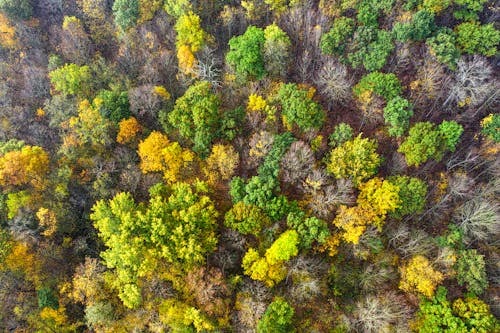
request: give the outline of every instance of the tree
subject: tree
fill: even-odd
[[[64,56],[69,60],[80,65],[85,63],[91,56],[91,46],[89,37],[88,37],[83,24],[80,20],[74,16],[65,16],[62,27],[63,31],[61,43],[61,50]]]
[[[246,204],[241,201],[235,204],[225,215],[224,222],[225,226],[236,230],[243,234],[251,234],[258,236],[261,231],[263,227],[270,225],[270,220],[266,214],[258,207],[254,205],[250,204]]]
[[[420,122],[412,126],[409,132],[409,136],[405,140],[398,149],[398,151],[404,154],[408,165],[414,165],[418,167],[421,163],[425,163],[430,157],[439,162],[442,158],[446,147],[446,143],[442,135],[435,127],[435,125],[429,122]]]
[[[234,69],[239,78],[244,81],[249,80],[261,80],[267,73],[265,69],[264,60],[262,50],[266,40],[265,35],[263,30],[254,26],[249,26],[243,35],[231,38],[229,42],[230,50],[226,56],[226,60]]]
[[[460,251],[455,267],[457,274],[457,281],[459,285],[466,285],[468,291],[476,295],[480,295],[488,287],[488,283],[485,265],[484,256],[479,254],[477,250],[472,249],[470,250],[464,250]]]
[[[331,135],[330,133],[329,140],[329,145],[334,148],[335,147],[339,146],[352,139],[353,137],[353,131],[352,127],[348,124],[344,123],[339,123],[341,124],[336,125]]]
[[[380,69],[385,65],[387,58],[394,48],[391,33],[384,30],[379,30],[371,26],[359,26],[355,33],[353,42],[350,45],[349,53],[347,57],[352,66],[356,68],[363,65],[367,71],[375,71]]]
[[[75,95],[86,96],[90,93],[91,76],[89,66],[80,66],[73,64],[67,64],[62,67],[56,69],[48,74],[55,89],[60,92],[67,95]]]
[[[421,213],[425,205],[427,193],[427,186],[425,182],[417,178],[406,176],[391,176],[387,180],[398,187],[398,194],[402,205],[389,215],[397,218],[416,213]]]
[[[0,0],[0,10],[6,13],[10,17],[14,19],[17,18],[26,20],[32,17],[33,8],[30,0]]]
[[[285,77],[286,75],[290,58],[291,41],[287,34],[276,24],[271,24],[264,29],[264,33],[265,41],[263,45],[262,53],[265,69],[271,76],[280,77]]]
[[[221,118],[219,114],[219,109],[221,102],[218,95],[212,93],[210,83],[205,81],[201,81],[190,86],[182,97],[178,98],[175,104],[173,111],[168,114],[168,119],[171,125],[178,129],[181,136],[194,143],[193,150],[203,156],[207,156],[209,152],[212,141],[220,135],[218,132]]]
[[[140,133],[142,128],[136,118],[132,117],[126,119],[122,119],[119,123],[119,130],[117,136],[116,141],[121,144],[126,144],[134,140],[138,133]]]
[[[25,146],[18,150],[10,151],[1,156],[0,157],[0,186],[19,186],[27,184],[31,184],[36,188],[43,186],[45,178],[49,171],[49,156],[41,147],[35,146]]]
[[[500,328],[498,321],[490,311],[489,306],[482,301],[475,297],[458,298],[451,305],[447,298],[447,289],[443,287],[439,287],[434,297],[429,300],[425,299],[420,303],[415,324],[415,329],[417,333],[446,332],[466,333],[469,332],[493,332]]]
[[[396,40],[403,42],[410,40],[418,41],[422,41],[429,37],[435,29],[434,13],[424,9],[417,12],[413,15],[410,22],[404,23],[399,22],[394,25],[392,32]]]
[[[399,188],[390,182],[390,181],[375,177],[359,185],[360,192],[357,201],[358,205],[370,210],[378,216],[371,223],[381,229],[382,224],[384,221],[387,214],[392,212],[401,206],[401,201],[399,197]]]
[[[102,116],[112,121],[113,123],[118,124],[121,120],[129,118],[131,114],[127,91],[121,91],[102,90],[93,101],[94,106],[98,109]]]
[[[115,22],[119,28],[123,31],[127,30],[135,25],[139,16],[139,0],[115,0],[112,7],[115,18]]]
[[[177,33],[176,45],[179,48],[184,45],[189,47],[190,51],[194,53],[198,52],[206,42],[208,36],[201,27],[201,21],[199,16],[190,11],[178,17],[174,28]]]
[[[482,128],[481,133],[487,137],[495,142],[500,142],[500,113],[495,113],[497,114],[490,114],[481,121],[481,126]]]
[[[454,152],[459,141],[460,137],[463,132],[463,127],[455,121],[444,121],[438,126],[438,130],[445,139],[446,146],[449,151]]]
[[[409,127],[410,119],[413,115],[413,106],[408,100],[398,96],[389,101],[384,109],[384,118],[386,123],[391,125],[388,130],[389,135],[399,137],[403,135]]]
[[[311,248],[312,244],[316,241],[320,245],[325,243],[330,234],[328,226],[324,221],[317,218],[313,216],[306,218],[305,214],[301,210],[296,212],[290,212],[287,216],[287,225],[297,231],[300,237],[301,247],[307,249]]]
[[[190,151],[181,147],[178,142],[170,142],[165,134],[155,131],[153,131],[147,138],[139,143],[138,148],[138,153],[141,160],[140,166],[143,173],[154,172],[162,172],[167,183],[174,183],[180,178],[184,178],[190,175],[190,169],[195,158],[194,154]]]
[[[496,30],[492,24],[481,25],[477,22],[464,22],[456,27],[457,37],[457,42],[459,47],[464,53],[471,54],[480,54],[487,57],[494,56],[497,52],[497,48],[500,41],[500,31]]]
[[[212,147],[212,151],[210,155],[206,161],[206,166],[204,172],[208,179],[210,183],[216,183],[218,179],[227,180],[231,178],[235,171],[239,163],[239,155],[231,145],[216,144]]]
[[[116,286],[120,291],[119,296],[127,307],[133,308],[139,305],[141,301],[141,296],[138,279],[149,274],[155,269],[157,260],[162,260],[182,268],[188,269],[204,263],[206,254],[214,251],[217,241],[215,235],[217,212],[214,207],[212,201],[199,190],[185,183],[179,183],[167,188],[163,185],[158,184],[151,189],[151,198],[147,206],[137,205],[129,193],[120,193],[108,202],[101,200],[94,205],[90,217],[99,232],[99,236],[104,242],[108,249],[101,254],[107,266],[116,270]],[[161,194],[167,192],[168,198]]]
[[[435,56],[438,61],[448,66],[452,70],[456,69],[457,61],[460,56],[460,52],[457,47],[456,36],[452,30],[448,28],[441,28],[435,36],[427,39],[426,43],[429,48],[430,53]]]
[[[278,99],[282,106],[282,114],[285,119],[285,123],[291,125],[295,124],[303,131],[314,128],[319,129],[323,124],[325,117],[324,111],[321,109],[320,105],[316,104],[309,96],[309,92],[300,88],[295,84],[291,83],[289,84],[283,84],[278,91]]]
[[[329,162],[327,165],[327,170],[337,178],[351,178],[355,184],[359,184],[362,181],[376,174],[379,166],[382,160],[379,156],[376,151],[378,145],[375,140],[367,138],[362,138],[360,134],[355,138],[346,142],[332,150],[330,154]]]
[[[430,298],[433,296],[437,286],[444,279],[444,275],[440,272],[433,269],[427,258],[421,255],[417,255],[410,259],[408,263],[400,269],[401,273],[401,278],[399,286],[400,289],[407,292],[418,292]]]
[[[274,332],[277,333],[292,333],[296,331],[293,324],[294,309],[282,298],[278,297],[269,305],[264,314],[262,318],[258,323],[257,332],[260,333]]]
[[[97,103],[97,107],[92,106],[86,99],[79,104],[78,117],[72,117],[69,121],[70,128],[73,129],[79,140],[79,143],[83,144],[98,145],[109,145],[112,141],[109,135],[109,132],[111,125],[107,119],[103,118],[99,110],[99,103]]]
[[[361,98],[367,98],[373,93],[374,93],[382,97],[387,101],[388,101],[400,95],[402,91],[401,85],[397,77],[394,73],[382,73],[377,71],[368,74],[363,77],[358,84],[353,87],[353,92],[356,97]]]
[[[16,30],[7,17],[7,16],[0,12],[0,45],[5,48],[10,49],[14,49],[20,45],[16,36]]]
[[[488,0],[456,0],[453,2],[457,5],[461,6],[461,8],[453,13],[455,18],[464,20],[465,21],[478,21],[478,14],[483,11],[483,4]]]
[[[335,19],[331,28],[327,33],[323,34],[321,38],[321,42],[320,46],[323,53],[330,55],[335,55],[339,56],[343,54],[346,45],[345,41],[353,35],[355,24],[354,19],[342,16]]]

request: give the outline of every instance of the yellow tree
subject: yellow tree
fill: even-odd
[[[215,183],[218,179],[227,180],[233,175],[235,170],[238,165],[239,161],[239,155],[231,145],[216,144],[212,147],[212,151],[208,158],[207,158],[205,167],[203,170],[210,183]]]
[[[130,142],[134,140],[139,132],[142,130],[141,126],[135,117],[130,118],[121,120],[119,124],[119,130],[117,136],[116,141],[121,144],[125,144]]]
[[[49,159],[48,155],[41,147],[35,146],[24,146],[21,150],[9,152],[0,157],[0,185],[5,186],[15,186],[24,185],[29,183],[37,188],[43,187],[45,177],[49,170]]]
[[[8,49],[15,49],[18,45],[18,41],[15,34],[16,34],[15,28],[12,26],[7,16],[2,13],[0,13],[0,45]]]
[[[400,269],[401,277],[399,288],[404,291],[409,292],[417,292],[429,297],[433,296],[436,288],[442,281],[444,279],[444,275],[440,272],[433,269],[431,263],[423,256],[419,255],[414,257],[404,266]]]

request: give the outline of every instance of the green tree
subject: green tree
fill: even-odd
[[[399,188],[398,193],[402,204],[392,213],[390,215],[397,218],[401,218],[403,216],[422,212],[425,205],[427,193],[427,186],[425,182],[417,178],[406,176],[392,176],[387,179],[393,184]]]
[[[488,283],[485,265],[484,256],[479,254],[474,248],[470,250],[464,250],[460,251],[455,267],[457,274],[457,281],[459,285],[466,285],[468,291],[478,295],[482,294],[484,290],[488,287]]]
[[[446,147],[446,142],[439,130],[436,129],[434,124],[427,122],[420,122],[412,126],[408,136],[398,149],[398,151],[404,154],[408,165],[412,166],[413,165],[418,167],[420,164],[424,163],[431,158],[439,162],[442,158]]]
[[[353,92],[355,96],[360,97],[365,94],[374,93],[382,97],[388,101],[400,95],[402,91],[401,85],[397,77],[394,73],[382,73],[377,71],[368,74],[363,77],[358,84],[353,87]]]
[[[427,44],[430,50],[430,53],[435,56],[438,61],[448,66],[452,70],[456,69],[457,61],[460,56],[460,52],[456,46],[456,37],[454,33],[451,29],[447,28],[443,28],[433,37],[427,39]]]
[[[234,229],[244,234],[252,234],[256,236],[261,232],[263,227],[269,225],[270,221],[267,215],[258,207],[254,205],[250,204],[246,204],[241,201],[235,204],[225,215],[225,225],[230,228]]]
[[[500,31],[495,29],[492,23],[484,25],[481,25],[477,22],[465,22],[456,27],[458,45],[462,52],[469,54],[480,54],[488,57],[493,56],[497,53],[497,48],[500,41]]]
[[[352,140],[347,141],[341,145],[333,149],[330,154],[329,162],[327,165],[327,170],[337,178],[351,178],[355,184],[358,184],[364,180],[369,178],[377,173],[378,167],[382,160],[376,151],[378,146],[375,140],[367,138],[362,138],[360,133],[357,137]]]
[[[127,119],[131,116],[129,100],[127,91],[101,90],[95,100],[93,102],[94,106],[98,109],[102,116],[110,120],[117,125],[122,119]]]
[[[288,66],[290,59],[291,41],[287,34],[276,24],[271,24],[264,29],[265,42],[264,43],[262,52],[266,71],[272,76],[281,77],[285,77],[287,72]]]
[[[300,89],[296,84],[291,83],[289,84],[283,84],[278,91],[278,97],[279,101],[282,106],[282,114],[285,118],[285,123],[291,125],[296,124],[300,129],[305,130],[313,128],[319,129],[323,124],[325,117],[324,112],[318,104],[311,100],[308,95],[308,91]]]
[[[387,31],[377,29],[371,26],[361,26],[356,30],[354,39],[350,46],[349,53],[347,57],[352,66],[356,68],[363,65],[366,70],[371,71],[379,70],[385,65],[387,58],[394,48],[391,33]]]
[[[403,135],[409,127],[410,119],[413,115],[413,106],[407,99],[397,96],[389,101],[383,111],[384,118],[386,124],[390,124],[388,131],[389,135],[399,137]]]
[[[249,26],[243,35],[234,37],[231,38],[229,42],[230,50],[226,56],[226,60],[234,69],[238,77],[243,80],[253,79],[260,80],[266,75],[266,73],[262,51],[265,41],[265,35],[263,30],[254,26]]]
[[[54,70],[49,73],[50,80],[55,89],[56,90],[66,95],[75,95],[86,96],[89,94],[92,77],[88,66],[79,66],[75,64],[66,64],[64,66]]]
[[[478,20],[478,14],[483,11],[484,4],[488,0],[454,0],[454,4],[461,6],[460,9],[456,10],[453,14],[454,14],[455,18],[464,20],[465,21],[474,21]]]
[[[459,124],[454,121],[443,121],[438,127],[439,132],[441,133],[445,140],[446,145],[448,149],[452,152],[454,152],[459,141],[460,137],[463,132],[463,127]]]
[[[435,21],[435,17],[434,13],[424,9],[417,12],[413,15],[411,21],[406,23],[397,22],[394,26],[392,32],[395,39],[399,41],[404,42],[410,40],[418,41],[422,41],[429,37],[436,28]]]
[[[366,26],[371,26],[378,27],[378,19],[381,11],[386,12],[384,13],[389,14],[393,6],[394,0],[363,0],[358,2],[356,7],[357,11],[357,20],[362,24]]]
[[[0,10],[6,13],[9,17],[14,18],[18,18],[26,20],[31,18],[33,10],[32,4],[30,0],[0,0]]]
[[[315,241],[319,244],[323,244],[327,239],[330,235],[327,223],[315,217],[306,217],[304,212],[299,210],[295,212],[290,212],[287,217],[287,225],[297,231],[300,237],[300,242],[302,247],[306,249],[310,248]]]
[[[481,122],[481,133],[491,139],[495,142],[500,142],[500,113],[495,113],[497,114],[491,114],[484,118]]]
[[[465,300],[460,298],[455,300],[452,306],[447,299],[447,289],[443,287],[439,287],[434,297],[430,299],[423,299],[419,306],[420,310],[417,314],[417,319],[415,323],[415,330],[419,333],[432,333],[436,332],[455,333],[484,332],[484,333],[497,331],[500,327],[497,319],[490,313],[489,306],[482,301],[474,297],[466,297]]]
[[[341,124],[336,125],[334,130],[332,134],[330,134],[329,139],[329,145],[332,147],[336,147],[352,139],[353,137],[353,131],[352,127],[348,124],[344,123],[339,123]]]
[[[278,297],[268,306],[263,316],[259,322],[257,328],[257,333],[291,333],[296,331],[293,324],[294,309],[282,298]]]
[[[212,92],[210,83],[204,81],[200,81],[190,86],[182,97],[178,98],[175,104],[173,111],[168,114],[168,119],[171,125],[178,129],[181,136],[190,141],[194,144],[193,150],[205,157],[210,153],[210,148],[212,141],[220,135],[218,132],[221,118],[219,114],[219,109],[221,102],[219,97]]]
[[[340,56],[344,51],[346,43],[345,44],[346,40],[352,36],[354,31],[355,23],[353,19],[342,16],[335,19],[331,28],[328,32],[322,35],[320,45],[321,49],[324,54]]]
[[[139,0],[115,0],[112,8],[115,18],[115,22],[121,30],[125,31],[134,26],[136,23],[139,16]]]

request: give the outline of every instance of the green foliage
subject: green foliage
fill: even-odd
[[[115,22],[121,30],[125,31],[134,26],[136,23],[139,16],[139,0],[115,0],[112,7],[115,18]]]
[[[115,320],[115,312],[111,303],[105,302],[97,302],[97,303],[90,305],[85,308],[85,318],[86,322],[90,327],[94,327],[102,325],[108,325]]]
[[[40,309],[44,308],[45,307],[49,307],[54,309],[58,309],[59,305],[57,298],[52,289],[48,287],[43,287],[37,291],[38,305]]]
[[[137,205],[129,193],[120,193],[107,203],[103,200],[97,202],[90,217],[108,249],[101,254],[107,266],[116,270],[116,286],[120,291],[119,295],[126,306],[132,308],[138,306],[141,301],[140,289],[137,284],[138,278],[149,274],[155,267],[154,260],[162,260],[186,269],[191,268],[204,262],[206,254],[214,251],[217,241],[215,234],[217,213],[210,199],[186,183],[176,183],[170,188],[163,189],[155,187],[148,206]],[[169,193],[168,198],[161,195],[165,190]]]
[[[87,66],[79,66],[75,64],[67,64],[62,67],[56,69],[49,73],[50,80],[55,89],[60,92],[67,95],[80,95],[87,96],[90,90],[89,86],[91,82],[92,78],[89,67]]]
[[[463,127],[455,121],[443,121],[438,127],[439,132],[441,133],[445,140],[446,145],[448,149],[452,152],[454,152],[459,141],[460,137],[463,132]]]
[[[454,0],[454,4],[461,6],[461,8],[453,13],[456,19],[460,19],[466,21],[478,20],[478,14],[483,11],[483,4],[488,0]]]
[[[348,58],[349,61],[354,68],[358,67],[362,64],[366,70],[371,71],[379,70],[385,65],[387,58],[394,48],[391,34],[387,31],[383,30],[379,30],[370,26],[360,26],[356,31],[354,40],[349,51]]]
[[[0,141],[0,155],[4,155],[9,152],[14,151],[19,151],[25,146],[25,142],[21,140],[13,139],[11,139],[7,141]]]
[[[257,332],[260,333],[291,333],[296,332],[293,323],[294,309],[282,298],[276,298],[267,308],[262,318],[258,323]]]
[[[436,237],[437,244],[442,248],[449,247],[455,249],[459,249],[463,248],[463,231],[454,224],[449,224],[448,226],[448,230],[444,235]]]
[[[481,123],[482,129],[481,128],[481,133],[489,138],[495,142],[500,142],[500,113],[495,113],[497,114],[491,114],[484,118]]]
[[[209,154],[212,141],[219,136],[218,130],[220,125],[219,107],[221,103],[219,97],[212,92],[210,83],[205,81],[200,81],[190,86],[181,98],[177,99],[173,110],[168,115],[168,119],[171,125],[178,129],[181,136],[193,142],[193,150],[205,157]]]
[[[398,194],[402,204],[392,213],[390,215],[396,218],[401,218],[404,216],[416,213],[421,213],[425,205],[428,187],[426,183],[420,179],[407,176],[392,176],[388,178],[391,183],[399,188]]]
[[[478,22],[465,22],[456,27],[458,45],[462,52],[469,54],[480,54],[488,57],[493,56],[497,53],[497,48],[500,41],[500,31],[496,30],[493,24],[480,25]]]
[[[332,150],[330,155],[329,162],[327,165],[327,170],[337,178],[351,178],[355,184],[358,184],[364,180],[369,178],[377,173],[378,167],[382,160],[376,151],[378,146],[375,140],[367,138],[362,138],[360,133],[355,139],[346,142]]]
[[[399,41],[404,42],[410,40],[419,41],[423,41],[432,34],[436,27],[434,19],[434,13],[426,10],[420,10],[414,14],[410,22],[404,23],[399,22],[394,25],[392,33],[395,39]]]
[[[213,331],[215,327],[210,321],[205,314],[204,314],[199,310],[183,302],[173,299],[168,299],[161,304],[159,309],[161,321],[169,326],[172,332],[177,333],[185,333],[204,332]]]
[[[417,313],[416,332],[421,333],[433,333],[437,332],[456,333],[481,332],[484,333],[493,332],[500,328],[498,322],[495,318],[489,311],[489,306],[482,301],[474,297],[467,297],[465,300],[460,298],[454,301],[452,307],[446,297],[448,291],[443,287],[439,287],[435,296],[429,300],[424,299],[419,306],[421,310]]]
[[[0,264],[3,265],[4,263],[5,258],[9,255],[11,251],[12,245],[10,241],[10,236],[8,232],[2,228],[0,228]]]
[[[95,100],[93,101],[94,107],[97,107],[102,116],[110,120],[117,125],[122,119],[127,119],[131,116],[129,100],[127,91],[120,91],[101,90]]]
[[[318,129],[322,127],[325,117],[324,112],[318,104],[311,100],[308,95],[308,91],[299,88],[296,84],[291,83],[289,84],[283,84],[278,91],[278,99],[282,107],[282,114],[285,118],[288,125],[296,124],[301,129],[305,131],[306,130],[314,128]]]
[[[326,240],[330,234],[327,223],[315,217],[306,218],[305,213],[299,210],[295,212],[290,212],[287,217],[287,225],[297,231],[300,237],[300,243],[302,248],[309,249],[315,241],[319,244],[323,244]]]
[[[447,28],[443,28],[433,37],[429,38],[426,42],[429,48],[431,53],[436,57],[438,61],[446,65],[451,69],[455,69],[456,67],[457,61],[460,56],[460,52],[456,46],[456,37],[454,33],[451,29]]]
[[[226,60],[234,69],[239,78],[244,81],[249,80],[260,80],[267,74],[265,69],[262,51],[265,41],[265,35],[263,30],[254,26],[249,26],[243,35],[231,38],[229,42],[230,50],[226,56]]]
[[[33,8],[30,0],[0,0],[0,10],[6,13],[9,17],[13,18],[17,18],[26,20],[31,18],[33,12]]]
[[[358,3],[357,8],[357,20],[362,24],[368,26],[378,26],[378,19],[380,11],[383,11],[388,14],[391,10],[394,2],[394,0],[363,0]]]
[[[483,292],[488,286],[484,257],[483,255],[478,254],[477,250],[473,249],[471,250],[464,250],[460,251],[455,267],[457,274],[457,281],[459,285],[466,285],[468,291],[478,295],[482,294]]]
[[[336,125],[334,130],[333,132],[329,137],[329,145],[332,147],[336,147],[352,139],[353,137],[353,131],[352,127],[348,124],[344,123],[339,123],[341,124]]]
[[[269,225],[270,221],[267,215],[258,207],[254,205],[244,203],[240,201],[235,204],[225,215],[225,226],[236,230],[243,234],[252,234],[256,236],[260,233],[263,227]]]
[[[401,94],[402,88],[400,83],[396,75],[392,73],[382,73],[377,71],[368,74],[363,77],[358,84],[353,87],[353,91],[354,95],[359,97],[361,95],[368,92],[372,92],[377,94],[387,100],[391,100]]]
[[[290,58],[291,41],[287,34],[276,24],[271,24],[264,29],[265,42],[264,43],[262,53],[266,71],[272,76],[285,77],[286,75]]]
[[[447,144],[440,131],[435,128],[435,125],[429,122],[420,122],[412,126],[409,132],[409,135],[397,150],[405,155],[406,161],[409,166],[413,165],[418,167],[420,164],[424,163],[431,158],[439,162],[442,158]]]
[[[389,101],[383,111],[384,118],[386,124],[390,124],[388,131],[389,135],[399,137],[403,135],[409,127],[410,119],[413,115],[413,106],[407,99],[397,96]]]
[[[346,40],[352,36],[354,31],[355,23],[353,19],[342,16],[334,20],[332,27],[327,33],[323,34],[321,38],[321,42],[320,46],[323,53],[330,55],[341,55],[344,51],[346,43],[345,44]]]
[[[177,19],[178,18],[192,9],[192,6],[189,0],[165,0],[164,8],[167,13]]]

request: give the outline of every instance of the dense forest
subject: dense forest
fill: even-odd
[[[60,333],[73,332],[256,332],[260,333],[347,332],[500,333],[500,81],[499,77],[500,9],[497,1],[477,0],[0,0],[0,331]]]

